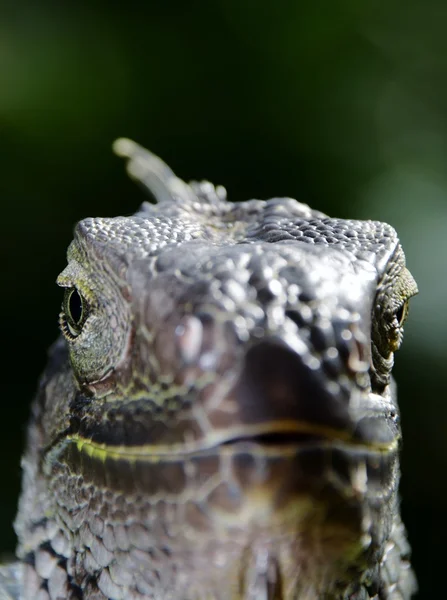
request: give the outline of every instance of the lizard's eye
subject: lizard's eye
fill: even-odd
[[[392,315],[390,323],[388,327],[388,335],[390,347],[393,352],[397,351],[401,344],[403,336],[403,326],[407,317],[409,308],[409,303],[406,299],[395,311]]]
[[[381,394],[385,385],[389,385],[394,358],[394,354],[399,348],[403,338],[404,324],[408,314],[410,298],[414,296],[418,290],[415,282],[408,270],[405,267],[393,286],[383,285],[379,287],[379,293],[376,298],[373,316],[373,324],[371,337],[372,361],[371,377],[374,390]]]
[[[80,292],[74,287],[65,289],[61,315],[60,316],[60,322],[62,333],[69,339],[75,339],[81,332],[83,326],[88,315],[89,306],[86,300]]]
[[[399,326],[402,327],[405,322],[408,315],[409,306],[409,302],[407,299],[398,309],[395,314],[395,319],[396,319]]]

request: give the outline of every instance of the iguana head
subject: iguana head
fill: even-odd
[[[226,201],[224,190],[206,182],[187,184],[177,178],[163,162],[126,139],[117,142],[117,152],[129,158],[128,171],[154,194],[157,204],[144,203],[139,212],[129,217],[85,219],[78,224],[68,252],[68,265],[57,279],[64,292],[60,323],[70,361],[63,380],[63,394],[47,395],[41,446],[49,490],[60,497],[58,465],[66,465],[82,490],[89,485],[122,500],[133,516],[133,503],[148,537],[140,549],[148,551],[155,534],[149,525],[157,514],[174,560],[210,562],[210,578],[216,570],[238,582],[249,563],[255,580],[262,551],[276,565],[291,595],[299,587],[298,574],[307,570],[346,588],[343,572],[367,570],[391,532],[398,479],[399,414],[391,374],[394,353],[400,345],[408,301],[417,291],[393,227],[379,222],[332,219],[296,201],[282,198],[233,204]],[[168,518],[164,513],[167,502],[175,513]],[[114,522],[108,512],[104,522]]]

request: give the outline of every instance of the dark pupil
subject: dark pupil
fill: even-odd
[[[69,300],[68,304],[69,314],[71,318],[75,324],[79,324],[81,322],[83,310],[83,306],[82,299],[80,295],[76,289],[74,289],[69,296]]]

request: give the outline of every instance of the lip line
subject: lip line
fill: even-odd
[[[164,460],[177,460],[209,451],[215,449],[225,452],[233,450],[236,446],[247,445],[256,445],[265,454],[284,454],[296,452],[297,449],[309,448],[317,445],[331,447],[339,446],[365,452],[386,453],[397,449],[398,443],[398,438],[388,443],[365,444],[352,439],[349,433],[328,427],[290,420],[250,425],[243,425],[222,431],[215,431],[208,435],[198,442],[166,445],[154,445],[148,444],[135,446],[111,445],[83,437],[78,434],[70,434],[63,438],[59,444],[50,451],[51,455],[57,454],[70,443],[75,444],[79,452],[104,461],[108,458],[134,461],[143,460],[156,462]],[[317,440],[293,441],[293,434],[314,436]],[[278,443],[264,444],[260,438],[274,434],[278,439]],[[281,441],[281,435],[287,436],[287,442]]]

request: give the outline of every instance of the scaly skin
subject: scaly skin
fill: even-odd
[[[18,562],[0,568],[0,598],[112,600],[323,600],[409,599],[416,589],[398,503],[400,425],[395,386],[391,377],[393,354],[400,344],[408,299],[417,292],[395,232],[388,224],[332,219],[292,199],[227,203],[223,188],[180,181],[163,162],[128,140],[118,140],[115,150],[129,159],[129,172],[155,195],[157,205],[144,204],[135,216],[80,221],[68,251],[68,265],[57,281],[66,290],[60,320],[62,336],[53,347],[33,407],[23,467],[23,488],[15,526],[18,537]]]

